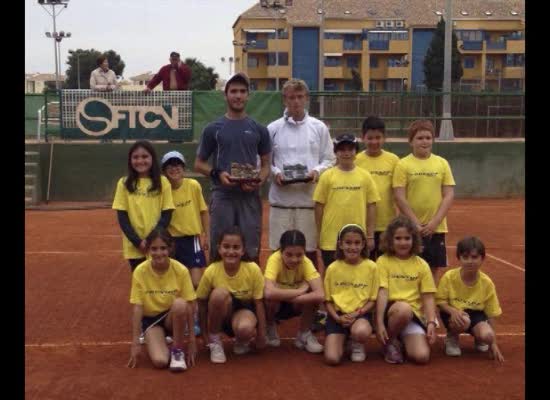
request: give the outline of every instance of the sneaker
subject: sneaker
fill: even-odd
[[[385,346],[384,353],[385,353],[384,358],[385,361],[392,364],[400,364],[404,361],[402,352],[401,351],[399,344],[389,343]]]
[[[220,342],[212,342],[208,344],[208,346],[210,350],[210,358],[212,363],[224,363],[226,362],[226,358],[223,346],[224,345]]]
[[[324,328],[326,323],[327,313],[323,311],[318,310],[314,316],[314,320],[312,324],[311,329],[312,332],[316,332],[320,331],[325,329]]]
[[[169,345],[173,343],[173,338],[170,336],[166,336],[165,339],[166,344]]]
[[[299,333],[296,338],[294,344],[299,349],[304,349],[311,353],[321,353],[325,347],[318,342],[317,338],[313,335],[311,331],[309,331],[304,335]]]
[[[475,341],[475,346],[476,350],[483,353],[488,351],[489,349],[489,345],[479,341],[476,338]]]
[[[200,336],[201,334],[201,330],[198,319],[196,319],[194,323],[194,332],[195,336]]]
[[[276,324],[274,323],[272,324],[268,324],[266,328],[267,343],[269,346],[276,347],[280,346],[280,339],[278,335],[277,328]]]
[[[250,351],[250,347],[248,343],[239,342],[236,339],[233,348],[233,353],[237,355],[242,355],[247,353]]]
[[[179,372],[183,371],[187,369],[187,366],[185,360],[185,356],[183,350],[179,349],[172,349],[171,352],[171,357],[169,369],[174,372]]]
[[[363,344],[352,340],[351,345],[351,349],[352,347],[350,358],[352,362],[361,362],[365,361],[366,357],[365,349]]]
[[[457,335],[453,335],[447,334],[446,338],[445,339],[445,352],[447,356],[458,357],[456,356],[461,356],[461,349],[459,345],[459,338]]]
[[[144,333],[140,333],[142,334],[139,337],[139,343],[140,345],[144,345],[146,343],[145,338],[145,337]]]

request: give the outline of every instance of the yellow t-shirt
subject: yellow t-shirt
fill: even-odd
[[[395,168],[393,178],[393,187],[406,187],[406,198],[414,213],[421,223],[428,223],[432,217],[436,214],[442,200],[442,186],[454,186],[455,182],[448,162],[443,158],[433,154],[427,159],[420,159],[411,154],[398,161]],[[434,232],[441,233],[448,232],[446,218],[446,216]]]
[[[130,304],[143,305],[143,315],[148,317],[153,316],[170,309],[175,299],[180,298],[187,301],[194,301],[196,297],[189,271],[184,265],[173,259],[169,259],[170,264],[168,270],[162,274],[155,272],[151,264],[151,260],[147,260],[140,264],[134,271],[132,275],[132,284],[130,298]]]
[[[336,166],[327,170],[321,175],[313,195],[313,200],[324,205],[320,236],[320,246],[322,250],[332,251],[336,249],[337,236],[342,227],[346,224],[358,224],[366,231],[366,211],[367,203],[375,203],[380,201],[380,197],[373,179],[368,171],[356,167],[350,171],[344,171]]]
[[[277,251],[268,258],[264,276],[265,278],[277,283],[281,288],[292,289],[298,288],[302,284],[304,280],[308,282],[316,278],[321,278],[310,259],[303,256],[303,262],[294,269],[290,269],[285,266],[282,258],[281,251]]]
[[[160,219],[161,211],[174,209],[171,186],[167,178],[161,175],[161,188],[160,192],[149,192],[148,189],[152,184],[151,178],[139,178],[137,182],[137,189],[133,193],[129,193],[124,184],[126,177],[120,178],[118,182],[112,208],[116,210],[127,211],[130,223],[138,236],[144,240],[154,228]],[[134,259],[146,257],[145,255],[130,242],[123,233],[123,254],[125,259]]]
[[[168,229],[169,233],[174,237],[189,236],[193,236],[201,234],[203,230],[202,222],[200,218],[200,212],[208,210],[203,197],[201,185],[194,179],[185,178],[179,188],[172,190],[172,195],[175,208]]]
[[[375,231],[380,232],[384,231],[389,223],[396,215],[396,211],[393,196],[392,182],[393,178],[393,174],[395,166],[399,160],[399,157],[393,153],[382,150],[382,153],[376,157],[372,157],[368,155],[364,151],[357,155],[355,161],[356,166],[369,171],[377,187],[381,199],[376,206],[376,226]]]
[[[496,292],[495,286],[489,276],[480,271],[476,283],[470,287],[465,285],[460,274],[461,268],[455,268],[446,272],[440,280],[436,295],[436,305],[446,303],[455,308],[461,310],[469,309],[483,311],[490,318],[500,316],[502,312]]]
[[[380,286],[388,290],[388,302],[403,301],[409,304],[412,308],[414,313],[420,320],[425,321],[425,318],[423,314],[421,294],[426,293],[436,293],[436,287],[429,267],[426,261],[418,256],[414,256],[404,260],[385,254],[377,259],[376,263],[380,270]]]
[[[204,300],[208,298],[212,290],[219,287],[225,288],[237,299],[249,302],[253,300],[258,300],[263,298],[264,284],[263,276],[260,268],[255,262],[247,262],[241,261],[238,272],[233,277],[226,274],[223,264],[223,260],[213,263],[206,268],[197,289],[197,297]]]
[[[337,260],[330,264],[330,267],[326,269],[324,284],[325,294],[325,300],[334,304],[336,310],[345,314],[353,312],[365,305],[370,300],[375,301],[379,290],[379,277],[377,265],[372,261],[368,259],[364,259],[358,265],[351,265],[342,260]]]

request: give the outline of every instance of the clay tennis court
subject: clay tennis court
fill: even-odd
[[[210,399],[347,399],[523,399],[525,386],[524,305],[525,294],[524,227],[524,199],[506,200],[456,200],[449,214],[448,255],[451,266],[455,263],[454,246],[459,238],[467,234],[479,235],[488,247],[484,269],[495,283],[504,314],[497,321],[498,341],[506,361],[501,366],[473,350],[473,338],[461,337],[463,352],[462,358],[450,358],[444,355],[442,336],[433,347],[431,362],[426,366],[386,364],[380,353],[381,346],[373,336],[367,345],[367,362],[357,364],[346,361],[339,367],[326,366],[321,355],[312,355],[294,348],[292,341],[297,325],[297,319],[280,325],[279,332],[283,338],[281,348],[235,357],[225,342],[228,361],[225,365],[211,365],[208,351],[199,339],[198,365],[179,375],[153,369],[144,349],[137,369],[125,368],[129,356],[131,307],[128,302],[130,285],[130,270],[121,253],[121,234],[113,211],[109,209],[50,211],[26,211],[25,308],[26,399],[155,399],[159,398]],[[264,218],[263,249],[267,248],[267,218]],[[264,250],[261,258],[263,268],[268,252]]]

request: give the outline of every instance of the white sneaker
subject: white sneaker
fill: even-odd
[[[356,362],[361,362],[365,361],[366,357],[365,349],[363,344],[355,341],[351,341],[351,353],[350,357],[351,361]]]
[[[488,351],[489,349],[489,345],[479,341],[476,338],[475,341],[475,346],[476,350],[483,353]]]
[[[272,323],[274,324],[268,324],[266,328],[267,344],[270,346],[275,347],[279,347],[280,345],[280,339],[278,335],[276,323]]]
[[[295,346],[299,349],[304,349],[311,353],[321,353],[325,347],[318,342],[317,338],[313,335],[311,331],[309,331],[303,336],[300,332],[297,336],[294,342]]]
[[[226,358],[223,346],[224,345],[220,342],[212,342],[208,344],[208,346],[210,350],[210,358],[212,363],[224,363],[226,362]]]
[[[186,371],[187,367],[185,360],[185,356],[183,350],[179,349],[172,349],[171,352],[171,358],[170,365],[169,367],[170,371],[177,372]]]
[[[233,353],[237,355],[242,355],[247,353],[250,351],[250,347],[248,343],[238,342],[240,341],[235,340],[233,347]]]
[[[166,336],[165,339],[166,344],[169,345],[173,343],[173,340],[171,336]]]
[[[461,356],[461,349],[459,345],[459,339],[458,335],[453,335],[447,334],[446,338],[445,339],[445,352],[447,356],[456,357]]]

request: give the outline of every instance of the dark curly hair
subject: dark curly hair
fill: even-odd
[[[420,233],[415,223],[409,218],[403,215],[399,215],[390,222],[385,231],[381,236],[380,243],[380,247],[381,251],[394,257],[395,253],[393,238],[398,228],[405,228],[412,237],[412,242],[411,255],[419,255],[421,252],[421,247],[422,241]]]

